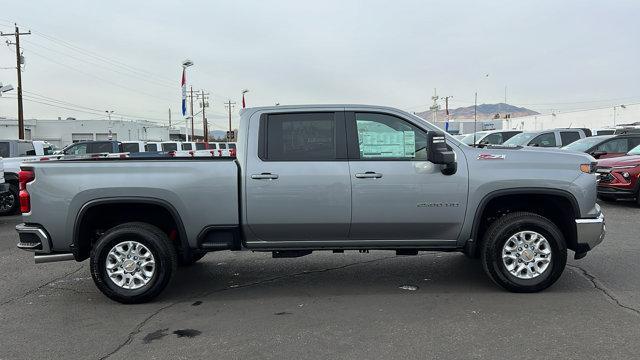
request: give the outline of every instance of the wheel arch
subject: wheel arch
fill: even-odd
[[[180,215],[174,206],[166,200],[149,197],[110,197],[91,200],[83,204],[77,214],[74,221],[71,250],[76,260],[80,261],[88,258],[92,245],[89,239],[82,239],[83,225],[83,221],[87,220],[89,213],[98,209],[112,207],[143,206],[150,208],[161,209],[168,214],[175,224],[178,237],[180,241],[179,245],[181,252],[184,256],[190,256],[191,251],[186,230]],[[135,219],[127,220],[123,218],[123,222],[135,221]]]
[[[542,208],[547,208],[553,212],[552,216],[548,216],[539,209],[527,209],[519,205],[512,206],[512,211],[522,210],[535,212],[548,218],[555,223],[561,230],[566,239],[568,248],[573,250],[577,241],[576,229],[574,220],[580,217],[580,210],[579,205],[576,199],[570,192],[561,189],[543,188],[512,188],[497,190],[486,194],[479,203],[474,215],[470,241],[465,245],[466,251],[472,254],[477,254],[478,249],[482,240],[483,232],[491,222],[486,222],[487,211],[493,211],[492,206],[502,201],[521,199],[532,199],[538,205],[542,205]],[[562,208],[558,209],[549,208],[553,203],[545,204],[544,201],[549,199],[559,201],[569,205],[571,209],[566,209]],[[509,211],[509,206],[505,208]]]

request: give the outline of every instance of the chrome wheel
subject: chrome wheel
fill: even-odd
[[[505,242],[502,252],[502,257],[503,263],[507,270],[514,276],[520,279],[529,279],[536,278],[547,270],[551,261],[551,247],[545,237],[534,231],[522,231],[513,235]]]
[[[137,289],[148,284],[154,276],[155,270],[155,263],[154,256],[148,248],[139,242],[133,241],[124,241],[114,246],[108,253],[105,265],[108,276],[113,283],[122,288],[127,289]]]

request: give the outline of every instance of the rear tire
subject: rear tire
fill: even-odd
[[[128,304],[147,302],[160,294],[170,281],[177,268],[177,254],[167,235],[158,228],[147,223],[131,222],[116,226],[110,229],[101,236],[91,251],[90,260],[91,274],[98,289],[108,297],[118,302]]]
[[[481,257],[484,269],[493,282],[512,292],[537,292],[547,288],[556,282],[561,275],[566,265],[567,255],[566,243],[562,233],[555,224],[548,219],[537,214],[525,212],[516,212],[504,216],[494,222],[486,232],[481,249]]]
[[[15,184],[10,184],[9,191],[5,195],[0,198],[0,216],[11,215],[16,213],[18,209],[19,203],[19,193],[18,188]]]

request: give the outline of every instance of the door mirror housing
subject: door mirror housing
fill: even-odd
[[[443,165],[442,169],[442,173],[446,175],[451,175],[456,172],[457,168],[455,157],[455,153],[447,147],[445,134],[440,131],[429,131],[427,134],[427,160],[434,164]]]
[[[602,156],[607,154],[607,152],[605,151],[592,151],[590,155],[597,159]]]

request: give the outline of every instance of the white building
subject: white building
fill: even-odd
[[[77,120],[69,117],[68,119],[48,120],[29,119],[25,121],[25,139],[34,140],[45,140],[58,147],[62,147],[73,142],[92,140],[116,140],[123,141],[130,140],[163,141],[169,140],[169,127],[152,122],[142,121],[110,120]],[[17,119],[0,118],[0,139],[17,139],[18,135]]]
[[[522,130],[539,130],[565,127],[599,129],[637,122],[640,122],[640,104],[632,104],[628,105],[618,105],[612,107],[588,110],[558,112],[550,114],[528,116],[509,119],[506,128]]]

